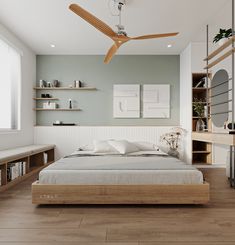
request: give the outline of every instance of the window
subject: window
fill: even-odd
[[[21,68],[21,57],[19,53],[12,47],[7,44],[7,43],[0,39],[0,130],[16,130],[20,129],[20,102]]]

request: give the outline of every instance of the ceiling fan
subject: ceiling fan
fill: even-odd
[[[129,37],[125,31],[124,26],[121,25],[121,15],[122,7],[125,3],[125,1],[123,0],[119,0],[118,2],[119,18],[119,23],[117,26],[118,30],[117,32],[113,31],[111,27],[110,27],[102,21],[84,9],[78,5],[76,4],[70,4],[69,9],[75,13],[94,27],[110,38],[114,41],[114,43],[106,55],[105,60],[104,58],[104,63],[108,64],[117,51],[120,46],[125,43],[131,40],[140,40],[157,38],[161,38],[174,36],[178,35],[178,32],[174,33],[156,34],[147,35],[135,37]],[[116,1],[118,0],[113,0]]]

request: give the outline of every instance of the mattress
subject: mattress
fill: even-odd
[[[39,184],[60,184],[65,185],[70,184],[93,185],[131,185],[172,184],[203,184],[203,176],[201,172],[192,166],[184,164],[182,161],[168,156],[143,152],[123,156],[119,155],[93,155],[89,152],[78,152],[59,160],[42,170],[39,174]]]

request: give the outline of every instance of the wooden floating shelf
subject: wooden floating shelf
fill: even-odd
[[[205,61],[208,61],[215,57],[216,56],[221,52],[232,44],[235,40],[235,36],[231,38],[225,43],[220,47],[218,48],[207,57],[203,60]]]
[[[191,164],[196,165],[206,165],[211,166],[212,164],[213,163],[209,163],[201,161],[195,161]]]
[[[231,49],[223,55],[214,61],[204,68],[205,69],[209,69],[213,67],[225,59],[231,55],[235,52],[235,48],[233,48]]]
[[[193,154],[210,154],[212,152],[208,151],[193,151]]]
[[[42,87],[44,88],[38,87],[34,87],[34,90],[77,90],[84,91],[89,90],[87,91],[92,90],[98,90],[94,87],[82,87],[78,88],[62,87]]]
[[[32,98],[35,100],[60,100],[57,98]]]
[[[208,117],[193,117],[193,119],[198,119],[203,118],[201,119],[206,119]],[[210,117],[209,116],[209,118],[210,118]]]
[[[32,110],[39,111],[81,111],[81,109],[65,109],[61,108],[55,109],[49,109],[39,108],[35,108]]]
[[[193,87],[194,92],[195,91],[199,90],[197,91],[201,91],[208,90],[208,88],[200,87],[195,88],[197,87]]]
[[[200,102],[194,101],[191,103],[195,104],[196,103],[203,104],[207,104],[207,102]],[[210,104],[209,102],[208,104]]]

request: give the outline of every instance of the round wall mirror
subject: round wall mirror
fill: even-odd
[[[226,122],[228,118],[229,104],[228,102],[229,98],[229,91],[228,93],[229,87],[229,76],[227,71],[223,69],[216,72],[216,73],[213,78],[211,84],[211,108],[212,120],[213,124],[217,127],[223,127],[225,120]]]

